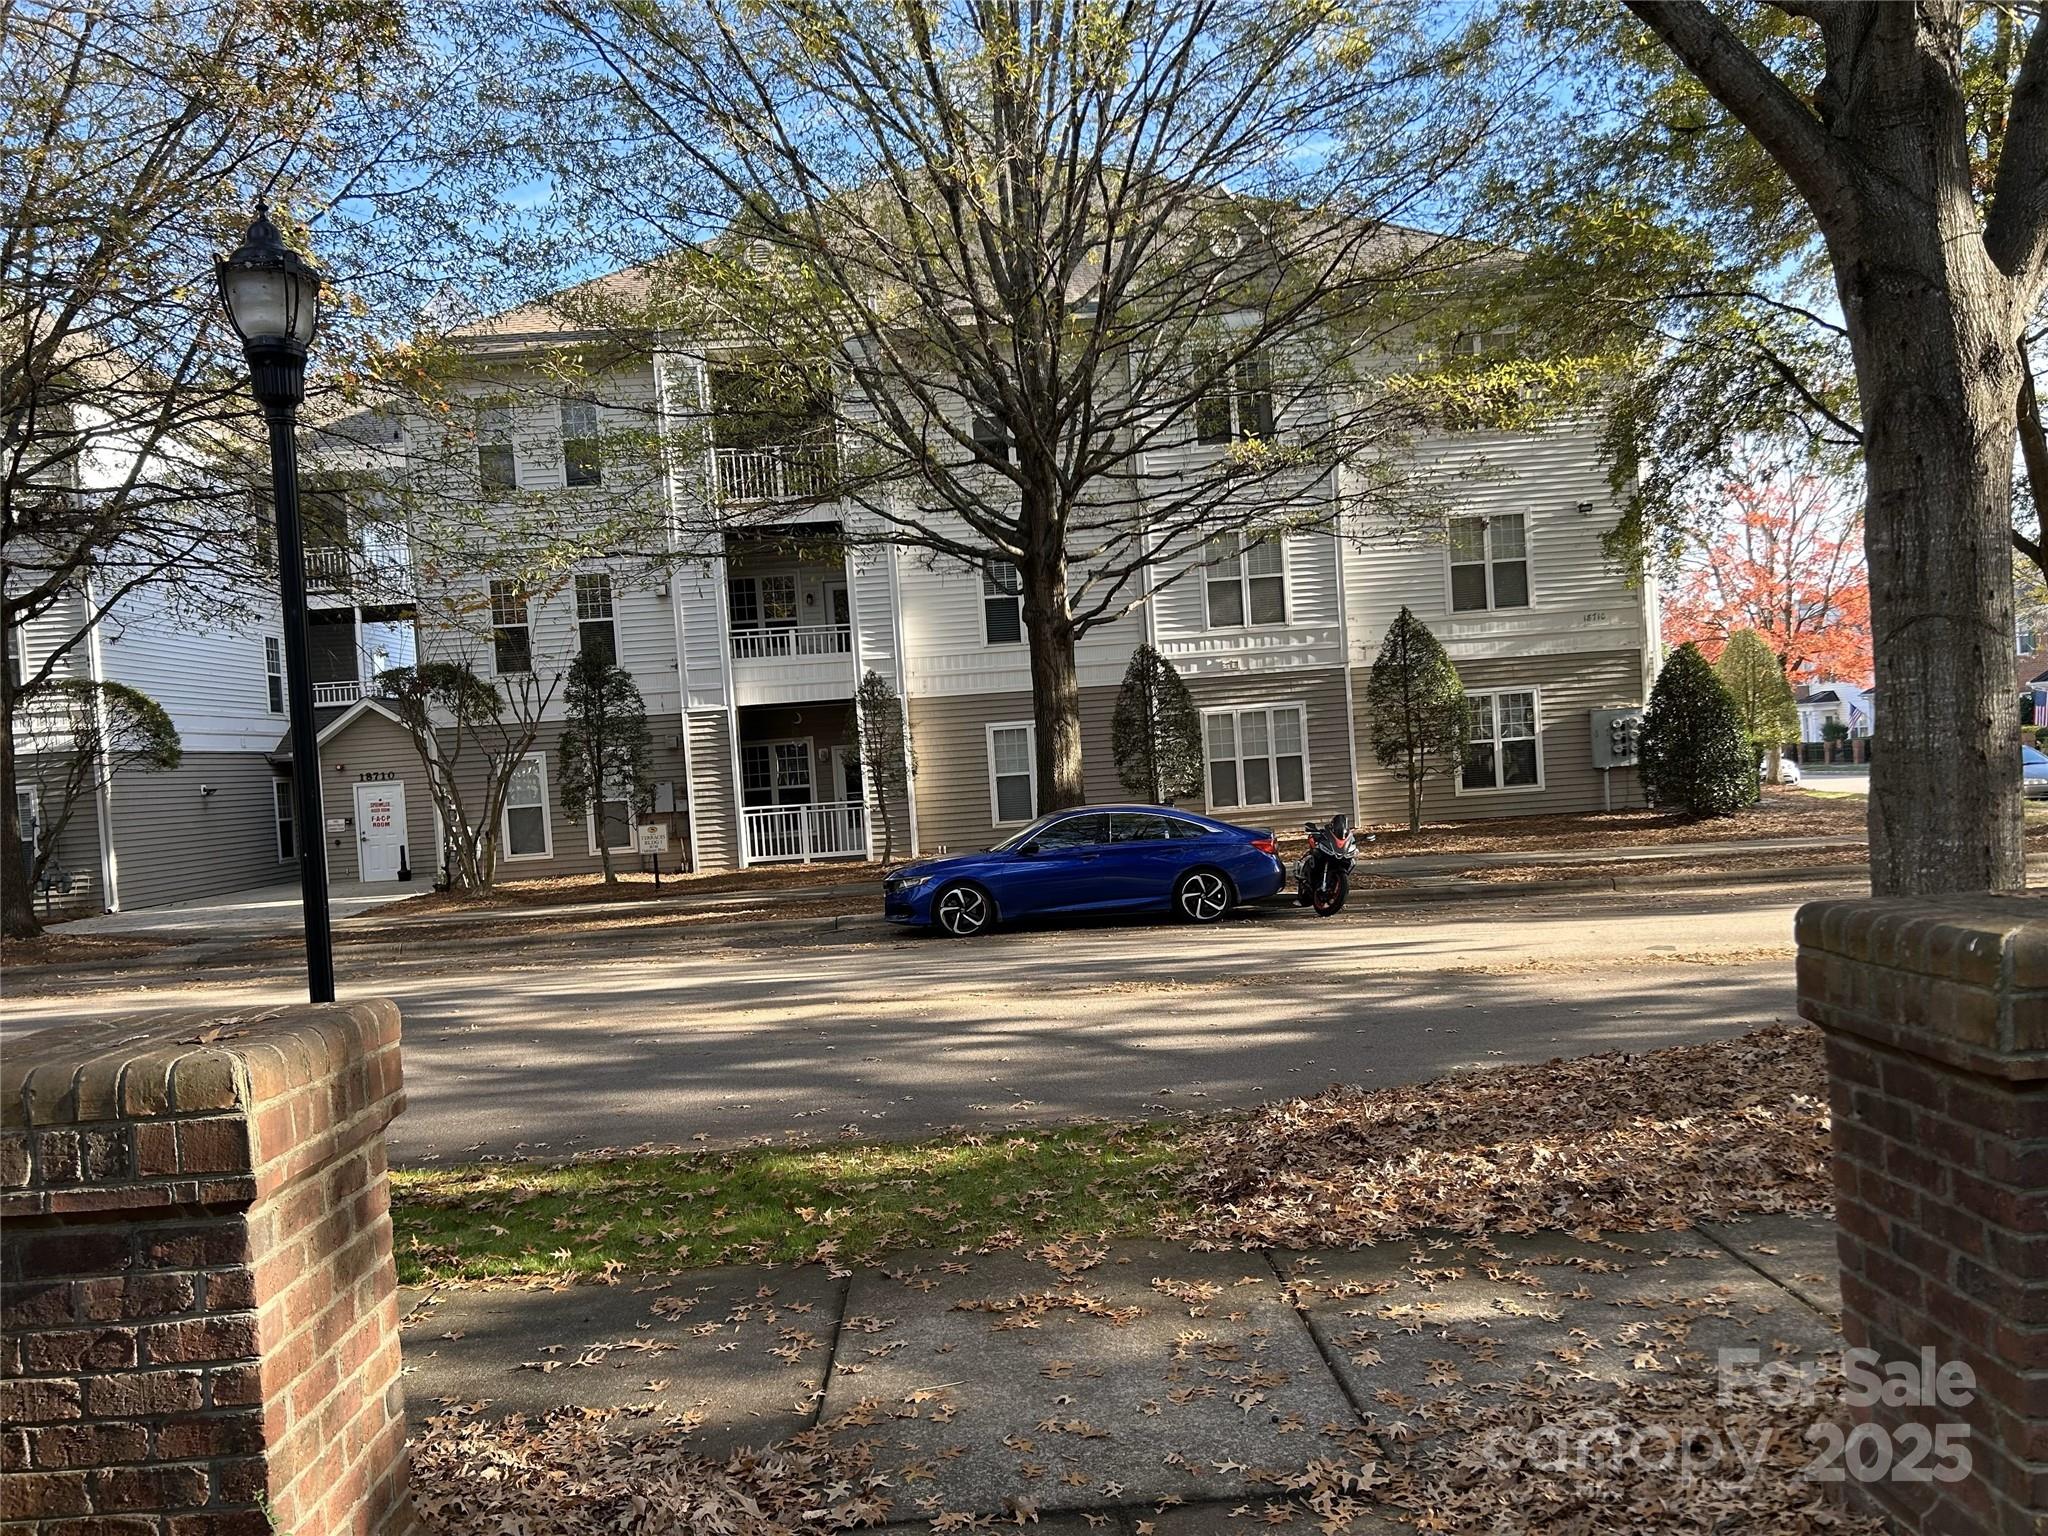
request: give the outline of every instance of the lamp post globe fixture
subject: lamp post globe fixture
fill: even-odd
[[[244,348],[254,394],[264,414],[269,437],[292,761],[294,839],[302,890],[309,994],[312,1002],[331,1002],[335,997],[317,735],[312,700],[303,537],[299,513],[295,434],[296,409],[303,400],[306,356],[318,326],[322,280],[315,267],[286,246],[261,199],[241,246],[215,263],[222,304]]]

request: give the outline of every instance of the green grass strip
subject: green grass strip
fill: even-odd
[[[573,1279],[710,1266],[819,1259],[867,1263],[899,1249],[1144,1234],[1176,1209],[1171,1194],[1186,1154],[1182,1134],[1170,1125],[1080,1126],[1001,1136],[965,1135],[946,1141],[611,1158],[562,1164],[520,1163],[466,1164],[395,1170],[392,1175],[397,1261],[401,1282],[535,1278]]]

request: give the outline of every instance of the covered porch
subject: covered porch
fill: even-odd
[[[742,707],[738,712],[739,812],[744,862],[750,864],[870,858],[868,816],[851,703],[824,702],[797,706]]]

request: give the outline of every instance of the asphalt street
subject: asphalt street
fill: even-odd
[[[408,1109],[393,1130],[393,1156],[407,1162],[489,1155],[557,1156],[604,1146],[734,1144],[755,1139],[906,1139],[954,1126],[1211,1109],[1315,1091],[1334,1081],[1398,1084],[1461,1068],[1699,1040],[1793,1017],[1792,912],[1811,894],[1752,887],[1493,900],[1384,911],[1361,905],[1323,923],[1296,912],[1242,913],[1214,930],[1147,922],[1032,928],[965,942],[887,931],[798,934],[705,927],[344,952],[342,996],[393,996],[405,1014]],[[274,1006],[303,996],[281,963],[140,989],[119,984],[8,999],[9,1032],[131,1009]]]

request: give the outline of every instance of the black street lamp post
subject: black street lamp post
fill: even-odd
[[[306,352],[317,326],[321,279],[314,267],[285,246],[262,200],[241,246],[215,264],[223,305],[244,346],[255,393],[269,430],[292,758],[294,832],[301,878],[309,992],[313,1003],[331,1002],[335,997],[317,735],[313,710],[303,544],[299,513],[295,437],[296,409],[303,399]]]

